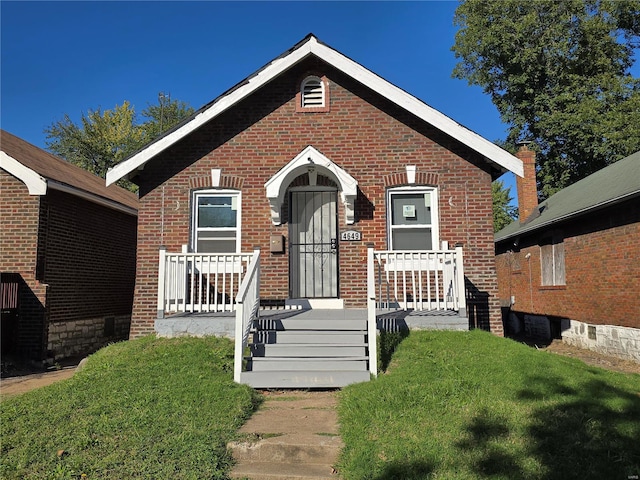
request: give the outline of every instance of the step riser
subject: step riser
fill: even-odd
[[[368,381],[370,378],[369,372],[302,372],[290,371],[274,372],[243,372],[241,375],[241,383],[246,384],[255,388],[338,388],[346,386],[353,383]]]
[[[291,318],[292,319],[281,319],[277,320],[261,319],[255,322],[255,327],[259,330],[275,330],[279,331],[286,330],[307,330],[330,331],[366,331],[367,327],[366,320],[353,320],[307,319],[303,320]]]
[[[286,345],[275,344],[267,345],[259,344],[257,345],[251,345],[251,354],[255,357],[267,357],[271,356],[286,357],[321,358],[333,357],[366,356],[366,346],[328,346],[306,345]]]
[[[324,360],[290,359],[286,361],[256,358],[249,362],[248,370],[255,372],[280,371],[302,371],[306,370],[321,371],[367,371],[367,360],[334,360],[330,359]]]
[[[279,444],[281,445],[237,443],[233,445],[232,450],[234,459],[239,462],[265,462],[295,464],[299,463],[310,464],[324,464],[337,461],[341,449],[337,446],[335,447],[315,445],[297,445]]]
[[[311,331],[303,332],[280,331],[280,332],[271,331],[267,332],[260,332],[253,335],[253,343],[274,344],[355,344],[364,343],[364,333],[345,334],[341,333]]]

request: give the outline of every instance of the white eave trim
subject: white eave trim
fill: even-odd
[[[45,195],[47,191],[47,180],[34,171],[10,156],[5,151],[0,151],[0,168],[17,178],[27,186],[30,195]]]
[[[521,160],[436,110],[357,63],[333,49],[318,42],[312,35],[307,42],[286,55],[275,60],[252,77],[244,84],[227,95],[219,98],[215,103],[184,125],[151,145],[132,157],[109,170],[107,174],[107,186],[143,167],[146,162],[204,124],[223,112],[294,65],[310,54],[315,55],[326,62],[410,112],[466,145],[486,158],[521,177],[523,176],[523,166]]]
[[[270,204],[272,222],[275,226],[281,224],[281,209],[285,196],[288,187],[295,178],[304,173],[314,174],[321,173],[335,181],[339,187],[342,201],[345,208],[345,224],[354,224],[354,211],[357,194],[357,181],[343,169],[329,159],[312,146],[308,146],[302,151],[265,183],[266,194]]]
[[[49,180],[48,182],[50,189],[61,191],[100,205],[121,212],[134,216],[138,215],[137,209],[125,205],[113,200],[108,199],[98,195],[88,192],[54,180]]]

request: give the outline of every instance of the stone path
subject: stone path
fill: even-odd
[[[263,392],[264,402],[260,408],[240,430],[241,435],[246,435],[245,439],[230,443],[228,446],[237,462],[231,474],[231,478],[248,478],[252,480],[278,479],[283,480],[331,480],[339,477],[334,467],[343,444],[338,434],[338,425],[336,409],[337,400],[335,391],[294,391],[274,392]]]

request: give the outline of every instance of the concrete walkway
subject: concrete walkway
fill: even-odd
[[[0,379],[0,397],[4,398],[28,392],[37,388],[43,387],[65,379],[70,378],[76,371],[76,366],[69,366],[62,369],[13,377]]]
[[[343,445],[338,433],[338,425],[336,409],[337,400],[335,391],[310,392],[306,391],[263,392],[264,402],[260,408],[240,430],[241,435],[245,435],[246,439],[228,444],[237,463],[231,474],[231,478],[248,478],[252,480],[278,479],[283,480],[331,480],[339,478],[335,465]]]

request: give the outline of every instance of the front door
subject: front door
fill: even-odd
[[[290,298],[338,298],[337,204],[337,190],[314,189],[312,190],[291,191],[290,200],[289,262],[290,268]]]

